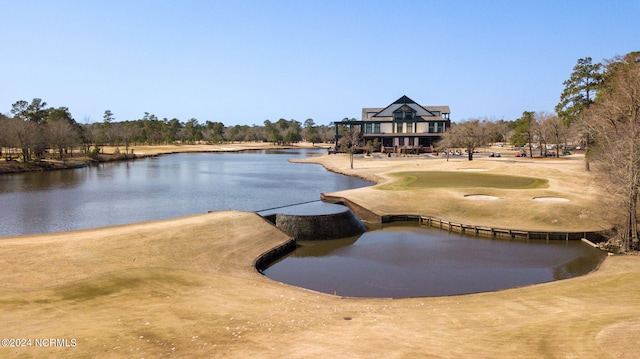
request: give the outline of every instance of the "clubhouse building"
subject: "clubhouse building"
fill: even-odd
[[[346,120],[334,122],[336,131],[336,144],[340,137],[341,129],[346,127],[353,130],[362,132],[365,143],[369,141],[373,142],[377,139],[382,152],[395,153],[412,151],[427,152],[432,152],[434,144],[440,139],[442,134],[450,127],[450,111],[449,106],[422,106],[406,96],[403,96],[385,108],[362,108],[362,120]]]

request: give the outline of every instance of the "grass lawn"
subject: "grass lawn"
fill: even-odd
[[[411,171],[393,173],[389,174],[400,179],[389,184],[378,187],[384,189],[429,188],[427,189],[440,188],[469,188],[473,187],[482,188],[523,189],[544,188],[548,187],[548,180],[539,178],[497,174],[491,174],[474,172],[452,171]]]
[[[45,347],[25,346],[0,346],[0,358],[153,358],[164,357],[195,358],[373,358],[636,358],[640,352],[634,339],[640,328],[640,257],[618,256],[606,259],[599,271],[582,277],[501,291],[458,296],[402,299],[342,298],[281,284],[259,274],[253,266],[253,260],[263,252],[287,240],[286,235],[253,213],[216,212],[186,218],[74,232],[4,238],[0,239],[0,313],[2,321],[1,338],[74,339],[75,346]]]

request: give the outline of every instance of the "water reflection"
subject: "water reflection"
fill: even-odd
[[[0,176],[0,193],[21,192],[28,192],[49,190],[58,189],[71,188],[78,185],[85,177],[83,171],[64,170],[52,171],[32,172],[11,174],[4,174]]]
[[[555,280],[567,279],[583,275],[592,271],[601,263],[605,255],[603,251],[594,249],[596,251],[601,255],[596,255],[596,253],[589,253],[576,258],[573,260],[553,268],[553,276]]]
[[[410,297],[454,295],[497,290],[568,278],[585,274],[595,269],[604,257],[604,253],[579,241],[525,241],[476,238],[430,229],[413,226],[388,226],[380,229],[367,232],[360,236],[337,240],[300,242],[300,247],[289,255],[265,270],[264,274],[275,280],[327,293],[358,297]]]

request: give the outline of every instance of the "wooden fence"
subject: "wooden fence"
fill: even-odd
[[[601,232],[562,232],[540,231],[530,231],[471,225],[453,222],[437,218],[425,216],[419,216],[418,220],[421,225],[440,229],[461,234],[465,234],[486,237],[518,239],[535,240],[580,240],[584,238],[596,242],[602,241],[605,238]]]

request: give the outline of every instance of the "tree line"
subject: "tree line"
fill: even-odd
[[[463,148],[468,152],[469,160],[473,160],[473,154],[476,148],[489,144],[499,142],[512,145],[531,157],[536,156],[545,157],[551,155],[556,157],[560,156],[563,149],[568,146],[583,146],[584,142],[576,126],[567,126],[557,115],[542,111],[537,112],[531,111],[524,111],[521,117],[512,121],[502,120],[493,121],[474,119],[463,121],[459,123],[453,123],[450,129],[444,134],[442,139],[436,146],[438,150],[445,151],[454,148]]]
[[[613,238],[613,244],[623,251],[640,250],[640,229],[638,225],[638,204],[640,189],[640,52],[633,52],[623,56],[619,56],[605,61],[601,64],[587,68],[588,72],[582,72],[584,66],[579,62],[573,73],[583,80],[578,82],[575,89],[570,87],[568,105],[564,107],[570,110],[567,119],[576,123],[580,128],[589,145],[586,158],[587,170],[591,162],[599,184],[606,190],[607,197],[603,199],[603,204],[611,206],[607,208],[621,209]]]
[[[129,146],[146,145],[193,144],[199,143],[210,144],[230,142],[269,142],[283,145],[305,141],[313,143],[330,142],[334,140],[334,130],[332,126],[316,125],[313,119],[309,118],[302,123],[295,120],[280,119],[276,121],[265,120],[263,126],[256,125],[250,126],[244,125],[226,126],[221,122],[207,121],[201,124],[194,117],[185,122],[176,119],[158,118],[153,114],[145,112],[141,119],[118,122],[112,111],[105,110],[102,122],[82,124],[75,120],[67,107],[48,107],[46,102],[39,98],[35,98],[30,102],[20,100],[11,105],[11,117],[0,114],[0,155],[7,160],[19,159],[25,162],[40,160],[52,151],[61,161],[78,153],[96,157],[103,146],[124,147],[125,153],[129,153]]]
[[[596,63],[589,57],[579,59],[568,79],[563,82],[564,87],[554,113],[524,111],[521,117],[512,122],[471,120],[452,125],[439,144],[440,148],[466,148],[472,161],[474,148],[497,140],[508,141],[515,146],[528,150],[530,156],[534,155],[534,147],[539,148],[542,157],[551,143],[557,157],[562,146],[572,142],[585,148],[585,169],[593,172],[597,183],[608,195],[601,199],[604,208],[609,208],[608,212],[613,213],[615,225],[609,245],[624,252],[640,250],[640,230],[638,216],[638,202],[640,198],[640,52],[632,52],[624,56],[619,56]]]

